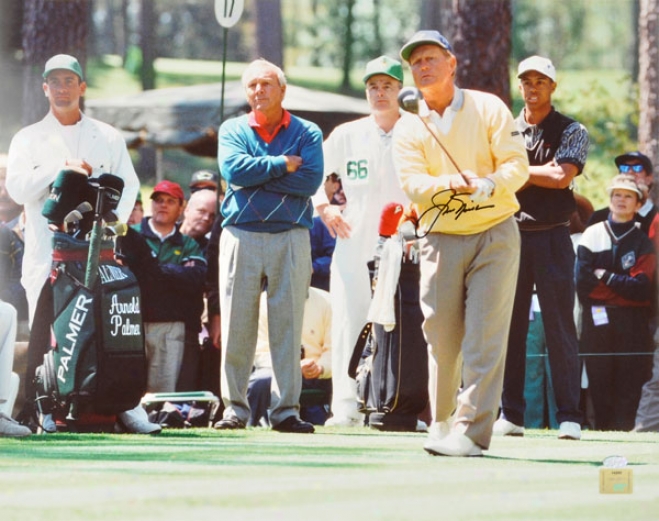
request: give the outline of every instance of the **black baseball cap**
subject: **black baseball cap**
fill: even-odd
[[[217,190],[218,184],[218,176],[215,172],[208,170],[199,170],[192,174],[190,182],[189,187],[192,192],[203,189]]]
[[[636,161],[640,162],[643,166],[647,174],[653,173],[653,166],[651,161],[648,156],[645,155],[639,151],[634,151],[632,152],[628,152],[620,155],[615,158],[615,163],[618,167],[630,161]]]

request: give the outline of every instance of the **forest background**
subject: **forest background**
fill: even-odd
[[[454,44],[459,58],[459,84],[498,93],[517,115],[523,105],[517,89],[516,68],[520,60],[535,53],[551,58],[558,69],[558,85],[554,100],[555,108],[585,124],[591,135],[591,154],[576,189],[600,207],[605,201],[604,185],[615,172],[614,157],[624,151],[640,148],[657,162],[656,135],[639,139],[639,124],[645,103],[639,79],[648,68],[639,66],[645,51],[639,41],[643,18],[655,29],[659,12],[656,0],[381,0],[244,0],[244,12],[236,25],[225,32],[214,17],[214,0],[0,0],[0,69],[4,90],[0,103],[0,152],[6,151],[12,135],[23,125],[39,120],[48,109],[39,85],[45,59],[59,51],[77,55],[85,65],[88,84],[87,99],[105,98],[147,89],[221,81],[223,53],[227,56],[226,79],[238,79],[245,63],[261,55],[283,66],[292,84],[363,97],[362,72],[366,61],[381,54],[397,57],[401,44],[419,28],[439,28]],[[199,168],[216,168],[215,160],[191,155],[176,149],[167,149],[162,156],[165,177],[187,184],[190,173]],[[146,185],[154,183],[152,150],[143,147],[132,152],[141,181]],[[406,84],[413,83],[407,70]]]

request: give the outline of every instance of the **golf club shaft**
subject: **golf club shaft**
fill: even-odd
[[[103,205],[104,187],[100,186],[97,193],[97,198],[93,225],[90,237],[87,263],[85,273],[85,286],[91,290],[94,286],[97,276],[100,249],[102,238],[102,228],[101,223],[102,219]]]
[[[470,186],[470,179],[464,174],[462,170],[449,152],[446,148],[441,142],[438,137],[433,131],[421,115],[417,114],[419,118],[423,123],[430,134],[432,135],[436,142],[440,147],[466,183]]]

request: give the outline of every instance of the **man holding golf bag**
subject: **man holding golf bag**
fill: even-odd
[[[53,250],[53,233],[48,221],[62,217],[60,224],[68,219],[72,225],[79,220],[73,211],[64,216],[57,216],[58,204],[62,199],[75,198],[77,189],[90,180],[104,178],[109,192],[120,195],[115,200],[117,221],[126,221],[132,209],[139,187],[139,181],[135,172],[123,138],[117,130],[108,125],[85,116],[80,109],[79,103],[86,90],[82,69],[77,59],[62,53],[49,59],[45,64],[43,90],[51,108],[44,119],[19,131],[12,140],[8,155],[7,190],[15,201],[24,205],[26,214],[25,245],[22,279],[27,294],[30,323],[33,329],[39,298],[50,274]],[[139,405],[133,409],[120,413],[117,418],[126,430],[139,433],[151,433],[159,431],[160,427],[148,422],[145,411]],[[41,213],[44,206],[54,194],[50,187],[59,179],[59,201],[50,201],[53,213],[49,219]],[[93,214],[93,207],[81,204],[75,211]],[[28,366],[28,374],[33,375],[38,360]],[[34,390],[28,377],[28,395],[34,396]],[[42,342],[46,347],[49,341],[46,337]]]
[[[518,208],[515,193],[528,179],[528,163],[524,143],[515,127],[512,115],[503,102],[494,95],[460,88],[454,84],[457,60],[450,44],[438,31],[418,31],[401,49],[401,58],[409,63],[417,89],[404,89],[398,97],[402,107],[413,114],[405,114],[394,129],[394,162],[404,190],[416,207],[418,221],[416,233],[421,239],[421,304],[424,316],[424,333],[430,346],[430,398],[433,421],[424,449],[433,455],[478,456],[489,446],[502,388],[505,354],[519,259],[520,238],[513,216]]]

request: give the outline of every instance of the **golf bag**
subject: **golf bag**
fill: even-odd
[[[50,350],[44,356],[43,365],[36,369],[37,403],[43,413],[53,413],[58,420],[65,415],[67,423],[75,422],[82,415],[111,415],[134,408],[139,402],[146,389],[146,366],[144,350],[144,336],[140,308],[140,295],[137,281],[132,272],[114,261],[112,241],[101,242],[97,276],[93,287],[87,287],[84,282],[90,242],[76,239],[65,233],[55,232],[53,242],[53,262],[50,281],[53,308]]]
[[[146,367],[139,285],[132,271],[114,261],[114,243],[104,237],[125,233],[126,225],[119,222],[115,212],[123,190],[123,179],[111,174],[103,174],[97,178],[88,178],[85,172],[70,169],[60,171],[52,186],[42,214],[54,230],[51,276],[40,297],[29,348],[41,353],[47,348],[42,365],[35,369],[34,389],[37,407],[42,414],[52,413],[56,420],[65,419],[71,430],[76,430],[78,419],[98,415],[110,416],[136,407],[146,389]],[[50,329],[50,344],[46,339]]]
[[[349,369],[350,376],[356,379],[358,399],[362,410],[368,417],[368,426],[385,431],[412,431],[416,429],[418,415],[423,412],[428,402],[428,361],[427,346],[422,330],[423,317],[419,301],[419,264],[406,262],[402,264],[394,302],[396,323],[392,331],[388,331],[379,323],[370,323],[366,325],[355,347]],[[368,263],[371,276],[375,273],[373,261]]]

